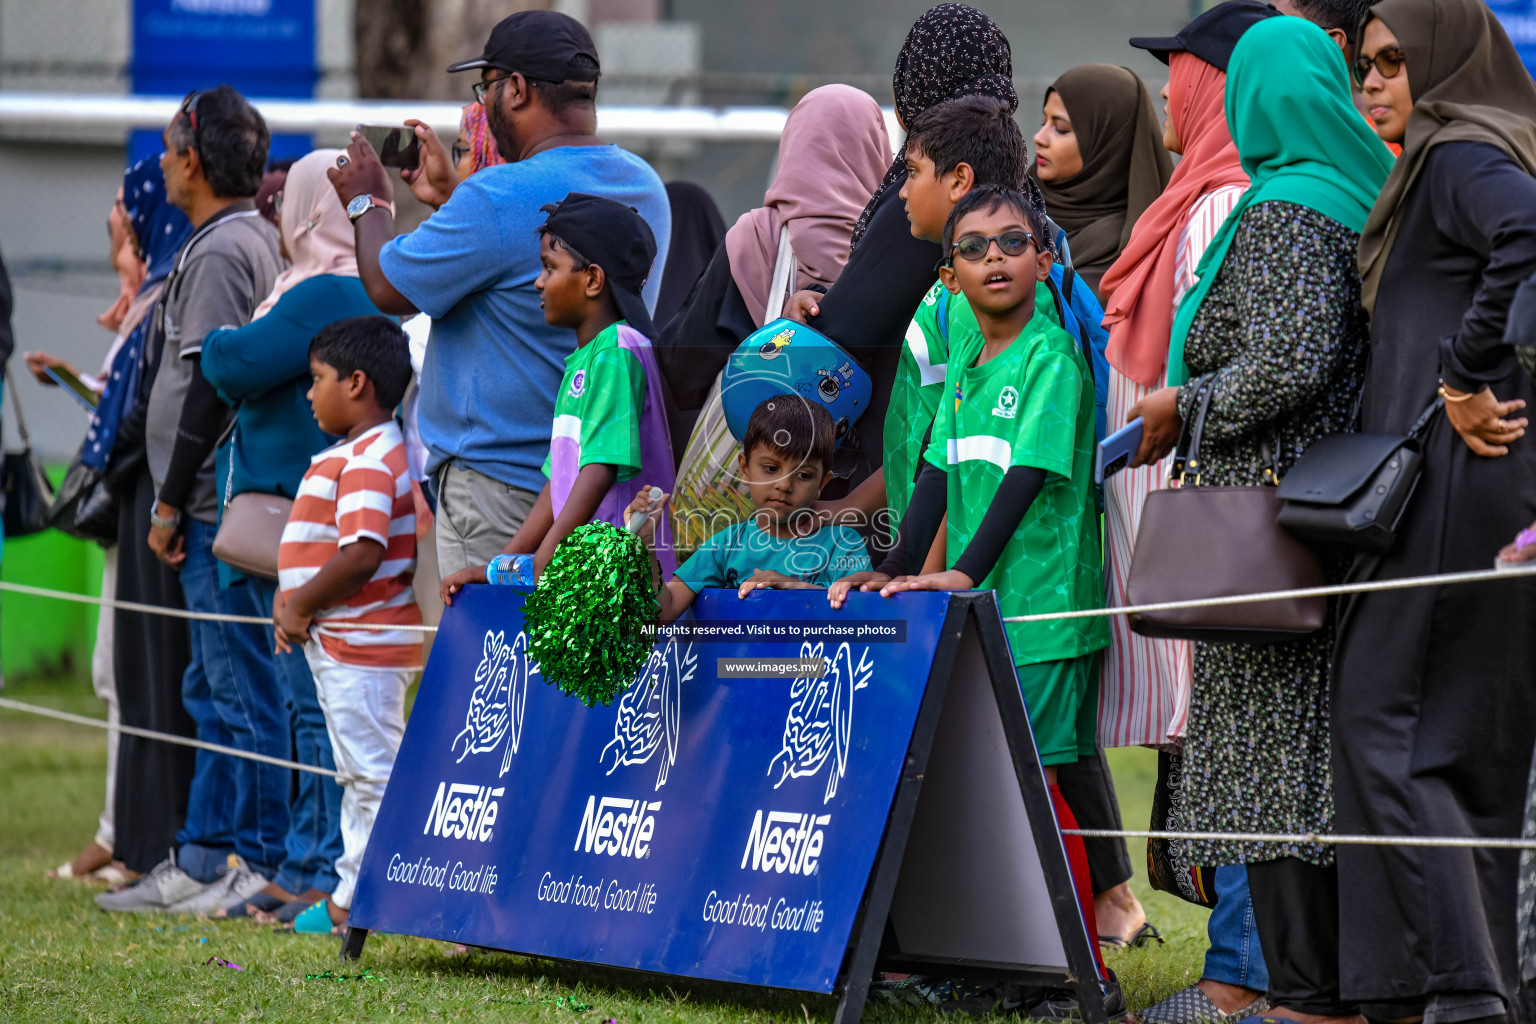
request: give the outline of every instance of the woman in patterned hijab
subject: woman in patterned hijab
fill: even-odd
[[[962,3],[943,3],[930,9],[914,23],[896,60],[892,83],[897,116],[904,128],[920,113],[944,100],[972,95],[992,96],[1007,103],[1015,111],[1018,102],[1012,79],[1011,51],[1007,38],[988,15]],[[856,248],[881,197],[892,188],[899,188],[905,176],[905,150],[903,146],[858,220],[852,236],[851,248]]]

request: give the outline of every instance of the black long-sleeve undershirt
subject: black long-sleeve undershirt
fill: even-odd
[[[952,567],[978,584],[992,572],[1011,538],[1045,483],[1045,471],[1032,467],[1016,466],[1009,469],[1000,484],[975,535]],[[878,571],[892,577],[920,571],[947,508],[947,474],[930,464],[925,464],[919,475],[907,512],[898,528],[897,541]]]
[[[232,410],[218,395],[201,371],[200,357],[192,354],[192,374],[178,423],[177,437],[167,471],[158,496],[160,502],[175,509],[185,509],[187,500],[199,473],[229,422]]]

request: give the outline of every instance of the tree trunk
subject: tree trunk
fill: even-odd
[[[520,10],[550,8],[550,0],[365,0],[357,4],[354,25],[359,98],[388,99],[459,99],[469,103],[471,80],[478,80],[478,74],[448,75],[444,70],[449,64],[481,54],[491,28],[501,19]]]

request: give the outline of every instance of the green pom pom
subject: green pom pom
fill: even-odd
[[[524,621],[530,653],[538,662],[544,679],[590,707],[609,704],[629,686],[646,661],[652,647],[651,627],[655,626],[659,607],[652,580],[651,558],[640,538],[607,522],[593,522],[576,529],[559,544],[524,606]]]

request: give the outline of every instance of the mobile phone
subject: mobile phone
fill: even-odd
[[[407,169],[415,169],[419,164],[419,140],[412,127],[400,125],[358,123],[354,129],[367,140],[378,154],[383,166]]]
[[[49,366],[44,371],[73,398],[93,414],[97,410],[99,397],[77,376],[64,367]]]
[[[1095,483],[1102,484],[1104,480],[1125,468],[1135,456],[1140,446],[1143,432],[1143,421],[1139,416],[1121,429],[1100,442],[1097,447],[1094,477]]]

